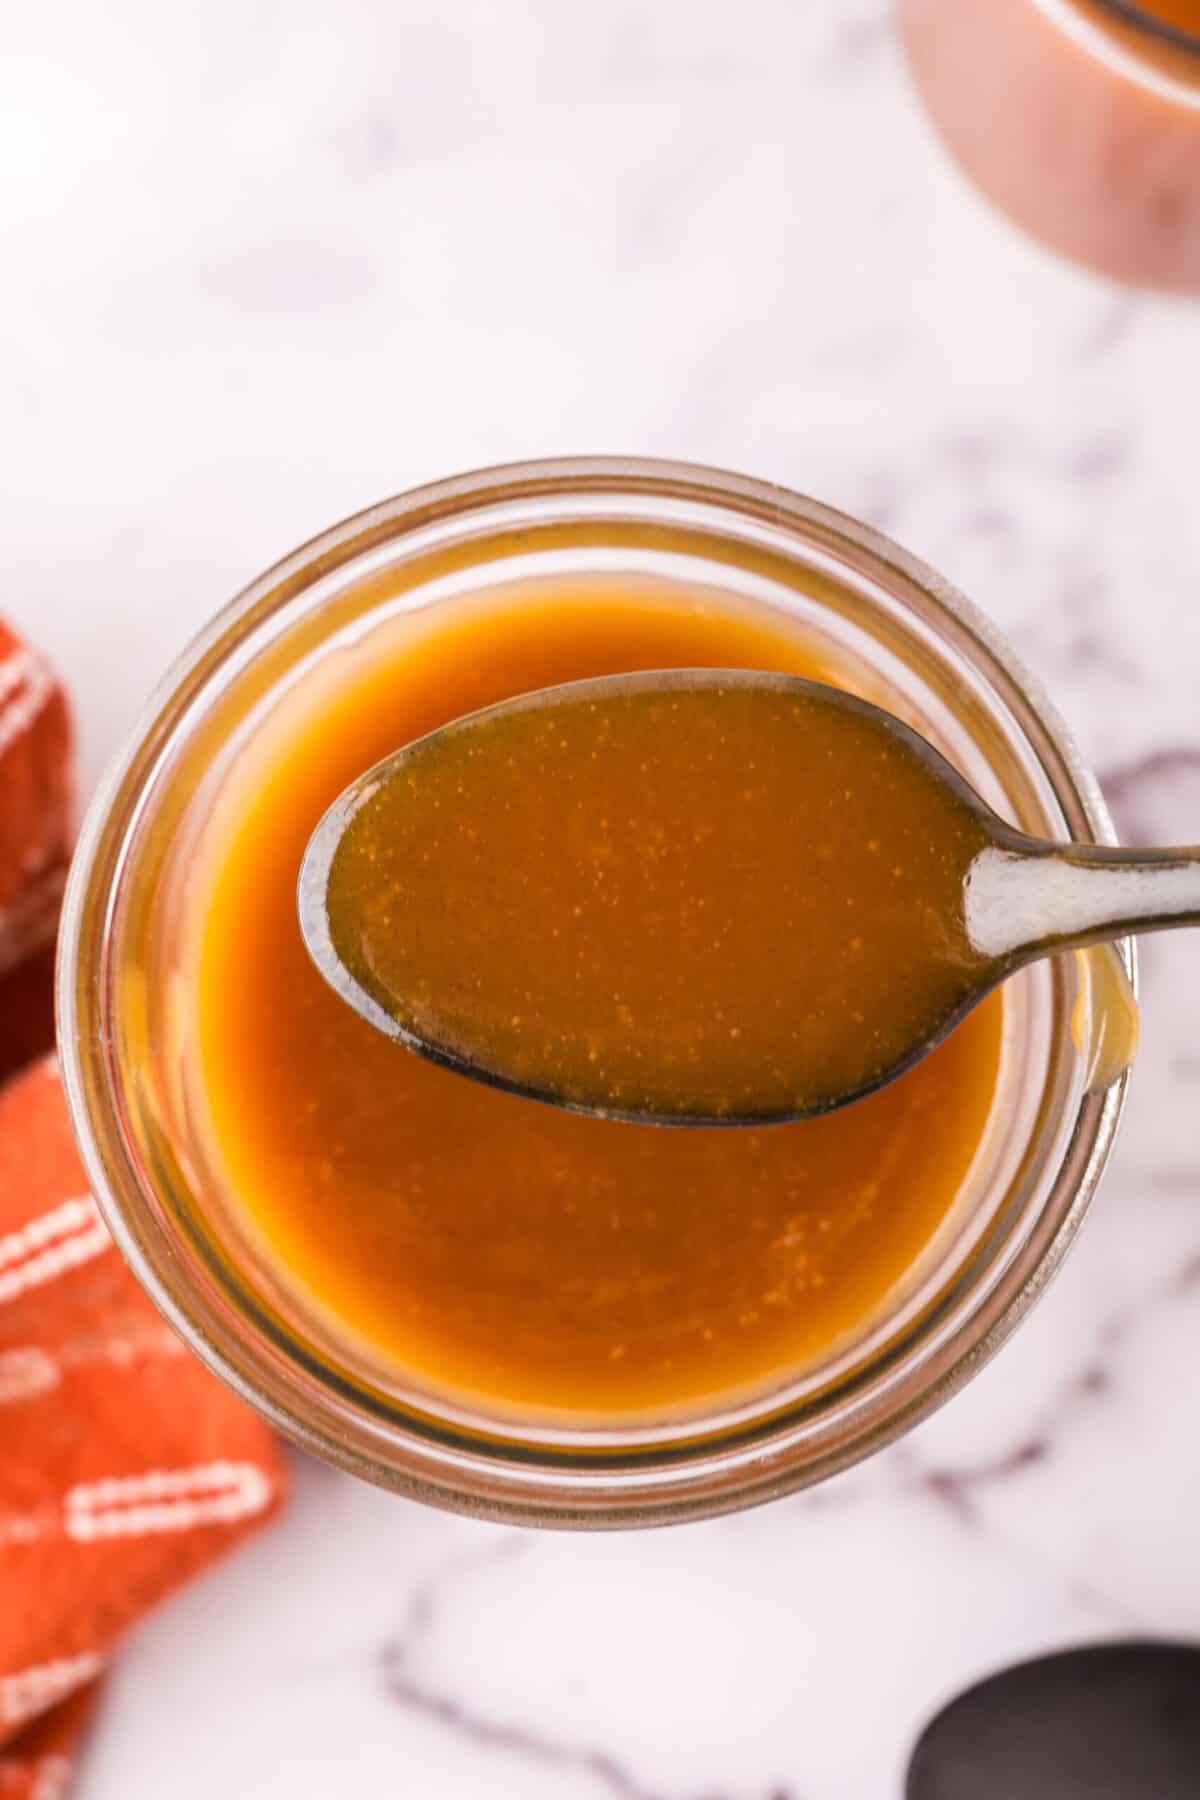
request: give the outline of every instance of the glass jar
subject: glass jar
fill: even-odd
[[[918,88],[940,135],[968,175],[1011,218],[1056,251],[1123,281],[1171,290],[1200,291],[1200,7],[1193,0],[907,0],[898,0],[901,31]]]
[[[908,1282],[848,1346],[780,1387],[711,1413],[633,1427],[547,1428],[441,1407],[352,1366],[307,1318],[280,1305],[268,1265],[208,1187],[177,1074],[193,1026],[184,902],[191,853],[223,776],[271,707],[301,675],[406,608],[446,606],[510,577],[609,573],[717,588],[735,604],[774,607],[805,624],[827,664],[907,718],[948,753],[992,803],[1023,827],[1054,838],[1112,842],[1103,800],[1051,708],[983,619],[931,571],[872,531],[820,505],[758,481],[678,464],[582,458],[515,466],[465,476],[398,497],[335,527],[269,571],[220,614],[171,672],[89,812],[69,885],[60,945],[59,1026],[65,1088],[94,1191],[119,1245],[154,1301],[203,1360],[282,1431],[325,1458],[371,1480],[439,1504],[524,1523],[601,1527],[675,1520],[756,1503],[831,1474],[887,1442],[949,1395],[1004,1339],[1055,1270],[1081,1219],[1110,1150],[1125,1091],[1125,1074],[1097,1073],[1101,987],[1091,957],[1064,956],[1025,972],[1008,985],[999,1086],[987,1135],[956,1204]]]

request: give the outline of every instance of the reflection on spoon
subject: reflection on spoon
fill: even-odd
[[[826,685],[775,674],[705,670],[638,674],[547,689],[457,721],[388,758],[349,787],[320,822],[305,855],[298,891],[302,935],[322,974],[368,1021],[414,1050],[472,1077],[542,1100],[606,1116],[683,1125],[762,1123],[819,1114],[873,1091],[926,1055],[995,984],[1035,956],[1200,917],[1200,858],[1195,851],[1137,852],[1037,842],[1004,823],[925,740],[880,708]]]

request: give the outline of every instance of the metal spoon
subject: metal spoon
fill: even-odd
[[[911,1758],[905,1789],[906,1800],[1168,1800],[1193,1800],[1200,1791],[1200,1649],[1190,1644],[1134,1641],[1099,1645],[1038,1658],[994,1675],[954,1699],[925,1729]]]
[[[928,742],[882,709],[824,684],[776,674],[688,669],[617,677],[542,690],[453,722],[379,763],[343,791],[314,831],[301,868],[297,902],[303,939],[321,974],[366,1021],[420,1055],[495,1087],[602,1117],[677,1125],[745,1125],[815,1116],[873,1092],[923,1059],[997,983],[1033,959],[1123,935],[1200,921],[1200,848],[1132,851],[1037,841],[1002,821]],[[897,793],[864,774],[841,809],[886,840],[895,808],[916,806],[893,872],[929,856],[920,806],[955,843],[946,865],[954,878],[937,905],[912,885],[890,901],[889,842],[882,841],[881,877],[855,899],[838,882],[861,846],[847,837],[836,860],[819,866],[810,842],[813,784],[758,773],[759,813],[736,797],[721,815],[730,838],[704,870],[745,869],[728,901],[739,929],[771,912],[767,839],[797,839],[790,904],[801,922],[789,940],[782,917],[768,955],[744,933],[745,967],[731,953],[688,967],[674,988],[658,990],[654,956],[647,953],[640,1000],[620,1038],[571,1013],[571,996],[535,967],[537,947],[567,927],[550,889],[537,889],[543,914],[520,903],[544,864],[563,862],[562,881],[580,877],[567,863],[572,788],[544,747],[554,741],[613,770],[611,813],[656,805],[654,830],[685,838],[690,795],[742,777],[713,756],[698,770],[696,745],[735,737],[754,732],[763,768],[811,731],[853,733],[859,750],[888,766]],[[405,836],[408,813],[440,781],[441,825],[452,823],[486,777],[496,804],[479,810],[479,856],[463,877],[456,839]],[[618,952],[595,951],[588,978],[609,977],[618,998],[630,964],[653,917],[671,951],[686,934],[641,898]],[[863,968],[878,971],[840,1041],[826,1018],[823,1038],[805,1008],[823,978],[830,995]],[[802,938],[854,903],[853,932],[799,982],[785,965]],[[463,933],[441,993],[424,962],[452,914]],[[488,1031],[475,1032],[469,1003],[449,1003],[449,988],[468,972],[482,1012],[496,999]],[[698,1004],[684,1033],[679,1010],[715,967],[724,983],[715,1006]],[[330,900],[356,876],[360,915],[331,931]],[[502,811],[510,803],[528,833],[512,856]],[[387,869],[388,899],[376,908],[367,857]],[[397,966],[376,915],[399,911]],[[549,797],[543,813],[522,805],[535,777]],[[898,947],[876,956],[872,931],[885,924]],[[490,920],[517,921],[509,937],[485,942]],[[696,891],[681,898],[690,918],[707,897]],[[738,996],[754,979],[754,1003],[739,1014]],[[496,786],[503,763],[512,771],[510,787]],[[891,1025],[877,1027],[886,997]]]

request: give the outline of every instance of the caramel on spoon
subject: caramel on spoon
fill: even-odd
[[[676,1125],[749,1125],[815,1116],[871,1093],[925,1057],[994,986],[1032,959],[1122,935],[1200,920],[1200,850],[1127,850],[1037,841],[1003,822],[929,743],[886,711],[838,689],[795,677],[744,671],[676,670],[579,682],[530,694],[453,722],[380,762],[345,790],[314,831],[297,888],[301,931],[319,971],[363,1018],[410,1049],[463,1074],[531,1098],[611,1118]]]

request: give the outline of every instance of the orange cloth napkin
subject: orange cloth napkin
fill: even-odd
[[[91,1197],[71,1135],[54,1056],[48,1053],[50,956],[70,839],[70,727],[66,700],[43,660],[0,625],[0,1081],[0,1202],[0,1800],[59,1800],[66,1787],[77,1742],[90,1713],[102,1670],[123,1632],[162,1598],[274,1514],[283,1494],[282,1458],[269,1431],[200,1366],[152,1307],[116,1252]]]

